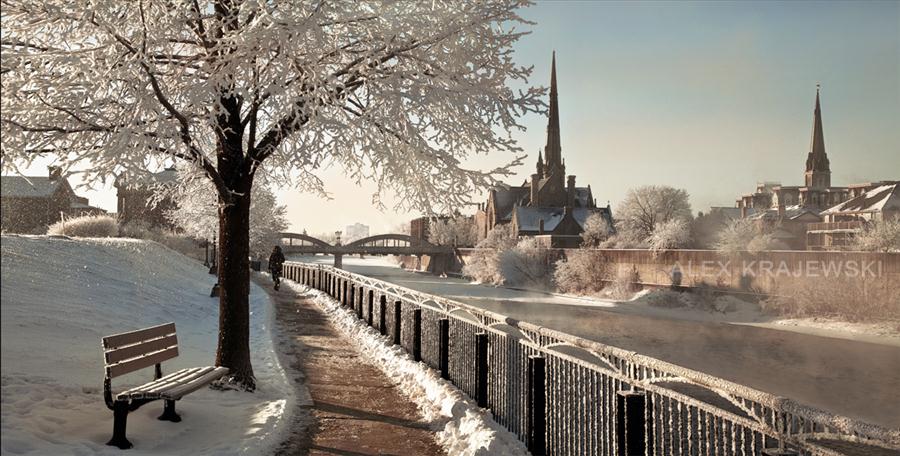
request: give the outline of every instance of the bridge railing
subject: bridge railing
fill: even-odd
[[[518,436],[534,454],[571,455],[647,454],[652,455],[791,455],[888,454],[900,448],[900,431],[863,423],[666,362],[518,320],[438,296],[426,294],[386,282],[323,265],[286,262],[285,277],[324,291],[355,311],[357,315],[397,341],[400,345],[491,411],[496,421]]]

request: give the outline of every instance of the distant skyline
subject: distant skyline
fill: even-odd
[[[824,135],[834,186],[900,177],[900,2],[617,2],[543,1],[521,12],[524,18],[537,22],[515,48],[517,63],[535,66],[530,85],[549,86],[551,51],[557,50],[562,152],[569,174],[576,174],[579,187],[590,184],[600,206],[610,201],[614,209],[629,188],[653,183],[687,189],[695,213],[713,206],[733,206],[735,198],[754,189],[757,181],[778,181],[786,185],[802,185],[804,162],[809,149],[816,85],[820,82]],[[367,224],[373,233],[388,231],[420,214],[380,211],[371,204],[372,185],[356,186],[333,167],[320,173],[333,199],[328,201],[287,188],[278,191],[282,203],[287,205],[291,230],[332,233],[356,222]],[[513,134],[529,157],[510,183],[521,184],[533,171],[538,149],[545,143],[546,116],[531,115],[521,119],[528,131]],[[110,183],[104,189],[78,192],[90,198],[91,203],[115,212],[115,192]],[[506,162],[511,156],[481,155],[470,163],[484,168]],[[45,174],[44,163],[28,169],[27,174]]]

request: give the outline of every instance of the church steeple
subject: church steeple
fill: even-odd
[[[560,131],[558,99],[556,70],[555,57],[555,50],[552,57],[551,78],[549,113],[549,118],[547,130],[547,142],[544,151],[546,155],[546,175],[557,174],[561,176],[565,174],[562,163],[561,156]]]
[[[541,178],[543,178],[544,170],[544,164],[541,151],[539,148],[539,154],[536,167],[537,175]]]
[[[820,96],[819,91],[820,87],[817,83],[817,89],[814,113],[814,121],[810,149],[806,162],[805,183],[807,187],[824,188],[830,187],[830,164],[825,150],[823,130],[820,105]]]

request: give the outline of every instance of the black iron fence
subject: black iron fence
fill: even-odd
[[[287,261],[284,267],[284,277],[323,291],[355,311],[358,317],[388,336],[418,360],[425,363],[492,412],[494,419],[519,437],[535,455],[799,455],[896,454],[900,447],[900,431],[863,423],[652,358],[521,321],[447,299],[327,266]]]

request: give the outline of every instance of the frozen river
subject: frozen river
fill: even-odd
[[[738,324],[666,318],[645,315],[624,305],[555,296],[546,294],[471,284],[464,280],[407,272],[380,258],[365,259],[344,257],[344,269],[424,292],[442,296],[522,320],[660,359],[777,395],[783,396],[836,413],[893,428],[900,428],[900,346],[834,338]],[[331,257],[307,257],[297,259],[331,264]]]

